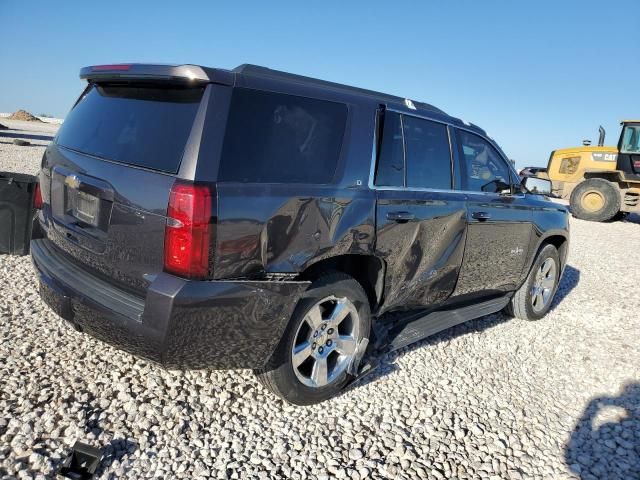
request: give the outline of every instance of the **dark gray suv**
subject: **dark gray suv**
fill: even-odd
[[[567,209],[546,199],[550,185],[542,179],[521,180],[499,147],[478,127],[452,117],[429,104],[245,64],[231,71],[190,65],[117,64],[88,67],[80,71],[87,86],[44,155],[40,179],[43,207],[38,214],[41,235],[30,244],[43,299],[61,316],[79,330],[170,368],[252,368],[269,389],[295,405],[314,403],[333,396],[361,371],[363,359],[374,353],[399,348],[455,324],[504,309],[521,318],[538,319],[548,312],[566,261],[569,234]]]

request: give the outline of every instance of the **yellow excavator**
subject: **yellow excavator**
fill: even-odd
[[[623,218],[631,212],[640,212],[640,120],[626,120],[621,122],[622,128],[617,147],[604,146],[605,132],[603,128],[599,129],[599,141],[597,146],[591,146],[591,141],[585,140],[583,146],[556,150],[551,153],[546,174],[537,175],[547,177],[552,181],[553,193],[562,198],[569,200],[572,214],[581,219],[600,222]]]

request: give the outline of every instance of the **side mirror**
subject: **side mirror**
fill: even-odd
[[[527,191],[533,194],[544,195],[550,195],[552,192],[552,183],[550,180],[536,177],[526,177],[522,180],[522,184]]]

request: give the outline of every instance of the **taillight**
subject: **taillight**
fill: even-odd
[[[640,160],[634,160],[633,163],[634,169],[636,170],[640,170]]]
[[[167,221],[165,229],[164,256],[164,267],[165,271],[188,278],[205,278],[208,273],[209,252],[211,229],[212,192],[208,186],[194,184],[180,181],[176,181],[171,189],[167,214]]]
[[[43,207],[43,201],[41,191],[40,184],[38,181],[35,185],[34,195],[33,208],[38,209],[42,209]]]

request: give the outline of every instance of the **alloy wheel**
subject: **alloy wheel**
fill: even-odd
[[[555,260],[552,258],[547,258],[541,265],[536,273],[531,291],[531,300],[533,309],[535,312],[539,312],[546,308],[552,298],[554,292],[556,281],[556,274],[557,268]]]
[[[349,299],[330,296],[319,301],[308,310],[296,333],[291,353],[291,358],[294,371],[300,382],[309,387],[319,388],[329,385],[341,376],[346,370],[356,354],[361,328],[361,319],[356,308]]]

